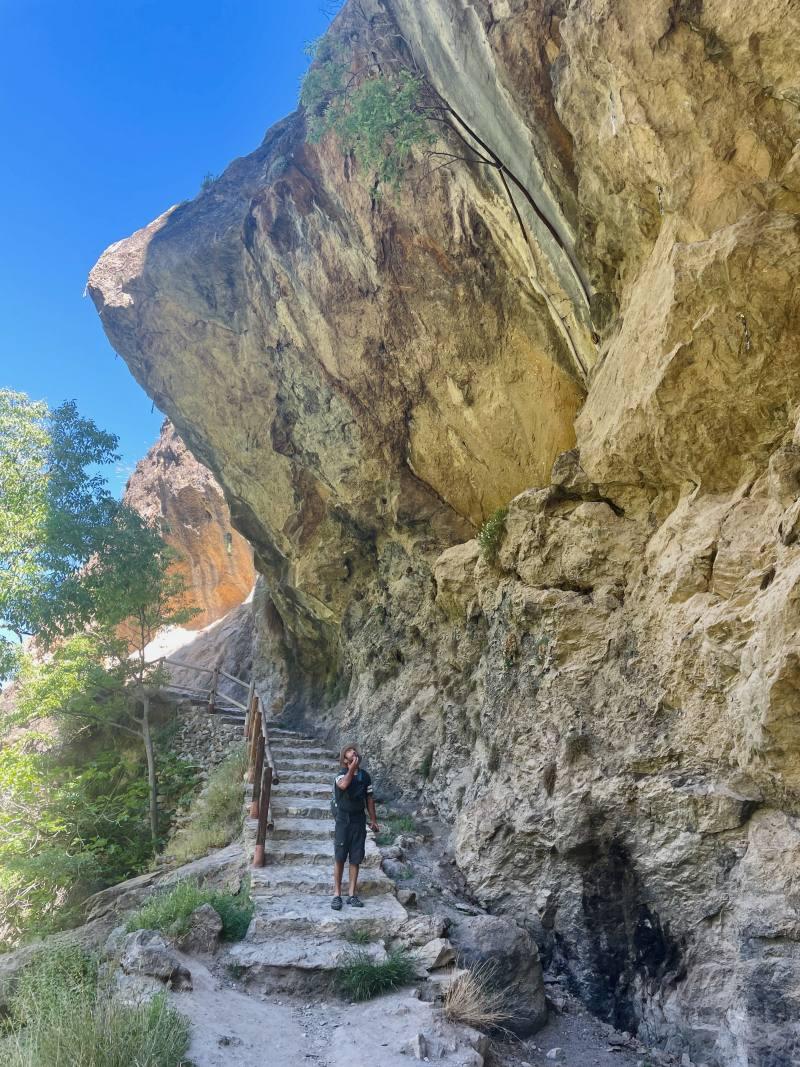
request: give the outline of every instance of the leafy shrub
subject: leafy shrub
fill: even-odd
[[[491,564],[495,563],[505,535],[508,510],[505,506],[496,510],[482,526],[477,537],[480,550],[485,560]]]
[[[357,951],[339,967],[336,974],[336,987],[340,994],[351,1000],[364,1001],[408,983],[416,976],[413,962],[404,950],[392,950],[385,961],[375,962],[366,951]]]
[[[244,787],[243,781],[246,768],[246,746],[242,744],[210,773],[206,789],[195,801],[190,809],[188,821],[176,834],[166,849],[166,857],[179,863],[185,863],[205,855],[215,848],[224,847],[237,837],[241,830],[243,819]]]
[[[146,870],[153,858],[148,822],[147,785],[142,754],[137,750],[117,746],[104,752],[100,746],[109,742],[103,732],[81,738],[81,746],[55,743],[52,737],[29,731],[22,740],[0,744],[0,951],[12,948],[32,932],[38,936],[80,922],[80,904],[91,893]],[[187,799],[196,782],[196,770],[170,753],[159,758],[159,783],[163,799],[164,822]]]
[[[203,904],[210,904],[219,914],[223,924],[222,937],[227,940],[241,940],[246,934],[254,909],[247,891],[236,894],[203,888],[195,880],[187,879],[153,895],[140,909],[129,917],[126,926],[127,930],[149,929],[160,930],[179,937],[188,931],[191,913]]]
[[[208,171],[204,176],[201,183],[201,191],[204,192],[208,191],[214,183],[218,180],[218,176]]]
[[[98,985],[97,959],[75,945],[39,953],[22,974],[10,1003],[5,1038],[0,1038],[0,1058],[6,1067],[128,1067],[179,1067],[188,1044],[188,1024],[168,1003],[163,994],[144,1006],[136,1008],[122,1004]]]
[[[496,985],[496,966],[491,963],[484,963],[466,970],[451,981],[446,989],[443,1006],[444,1015],[451,1021],[468,1025],[483,1030],[502,1029],[511,1017],[512,1013],[509,1007],[507,993]]]

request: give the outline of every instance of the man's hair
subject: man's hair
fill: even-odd
[[[346,766],[345,755],[348,751],[353,750],[360,756],[359,748],[354,744],[347,744],[341,749],[340,756],[340,766]]]

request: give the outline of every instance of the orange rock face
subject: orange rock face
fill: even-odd
[[[187,625],[193,629],[199,629],[220,618],[243,601],[249,594],[255,581],[252,549],[246,540],[232,528],[230,513],[221,489],[211,473],[190,453],[170,422],[165,419],[159,439],[137,466],[126,487],[124,499],[142,515],[157,522],[165,540],[178,554],[176,567],[184,574],[192,603],[200,611]]]

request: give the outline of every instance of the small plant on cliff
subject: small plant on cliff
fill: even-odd
[[[324,39],[317,46],[315,62],[304,79],[300,101],[306,110],[309,141],[316,144],[328,133],[334,133],[345,148],[368,173],[375,173],[380,182],[397,187],[413,150],[421,146],[431,147],[435,140],[422,100],[425,81],[405,68],[384,76],[373,70],[362,76],[352,71],[350,66],[336,54],[329,42]]]
[[[477,539],[482,556],[489,564],[495,564],[506,532],[506,521],[509,510],[505,507],[500,507],[485,521],[478,534]]]
[[[399,987],[412,981],[415,975],[414,963],[405,951],[397,949],[391,951],[384,961],[376,962],[366,950],[357,951],[338,968],[335,981],[337,990],[347,999],[355,1001],[364,1001]]]
[[[425,751],[419,767],[419,774],[425,781],[430,780],[434,755],[434,750],[433,746],[429,746]]]

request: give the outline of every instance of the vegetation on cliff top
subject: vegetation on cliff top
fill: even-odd
[[[578,381],[587,384],[588,365],[541,275],[533,250],[534,236],[525,217],[530,209],[538,227],[547,232],[558,250],[559,265],[553,264],[556,277],[563,266],[572,278],[564,292],[575,300],[580,317],[590,315],[591,292],[575,253],[559,224],[541,204],[541,194],[513,169],[505,158],[464,117],[429,80],[413,56],[409,44],[389,17],[369,19],[362,13],[358,31],[365,37],[353,45],[356,35],[347,37],[347,44],[329,32],[308,50],[313,61],[303,81],[299,102],[305,108],[308,140],[315,144],[328,134],[336,135],[346,156],[352,155],[373,183],[373,198],[379,194],[381,183],[398,188],[416,149],[421,150],[426,174],[458,164],[475,166],[495,174],[530,255],[530,284],[547,306],[550,317],[568,349]]]

